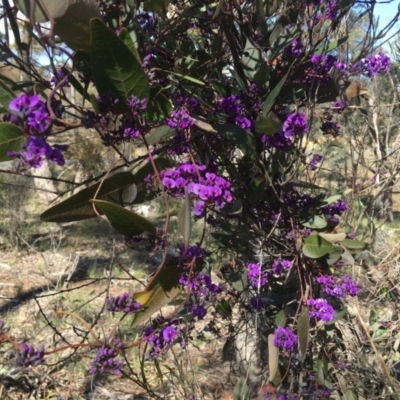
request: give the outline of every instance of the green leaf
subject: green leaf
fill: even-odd
[[[325,207],[327,205],[335,202],[341,199],[342,199],[343,196],[341,195],[335,195],[328,197],[329,198],[323,200],[323,203],[321,207]]]
[[[260,114],[255,122],[255,129],[259,131],[268,135],[273,135],[278,132],[281,128],[282,127],[282,123],[277,116],[273,113],[269,113],[269,115],[267,116]]]
[[[338,321],[345,316],[347,312],[347,308],[345,307],[343,308],[337,312],[335,314],[334,318],[333,318],[328,322],[324,324],[326,325],[332,325]]]
[[[342,245],[351,252],[362,251],[368,248],[368,243],[356,240],[348,239],[346,239],[342,241]]]
[[[164,138],[168,138],[176,134],[176,130],[166,125],[162,125],[151,129],[149,133],[146,137],[146,140],[148,144],[152,145],[160,143]]]
[[[153,12],[162,11],[166,10],[169,5],[171,2],[171,0],[145,0],[144,3],[144,10],[147,11]]]
[[[192,77],[188,75],[184,75],[173,71],[158,69],[160,68],[154,68],[154,70],[156,70],[167,73],[172,74],[181,78],[189,81],[193,83],[195,83],[199,85],[204,86],[205,84],[204,82]]]
[[[0,104],[9,111],[9,104],[16,96],[8,86],[4,83],[2,79],[0,79]]]
[[[97,216],[90,201],[95,195],[101,183],[101,187],[96,198],[100,200],[115,201],[119,202],[118,199],[124,202],[132,202],[133,195],[132,190],[134,186],[135,178],[130,172],[120,172],[88,188],[84,189],[58,204],[50,208],[40,215],[40,220],[48,222],[64,222],[77,221],[95,217]]]
[[[322,229],[326,227],[327,225],[327,223],[325,219],[319,216],[315,215],[305,222],[302,222],[302,225],[308,228],[315,229]]]
[[[288,74],[286,74],[274,88],[268,95],[264,103],[262,110],[264,115],[268,115],[274,105],[276,100],[280,93],[288,77]]]
[[[259,86],[263,86],[268,82],[270,75],[270,68],[267,64],[266,62],[262,62],[254,76],[254,80]]]
[[[344,395],[343,397],[342,395],[342,400],[357,400],[357,398],[354,394],[349,388]]]
[[[182,285],[179,284],[179,279],[181,275],[181,270],[175,265],[174,260],[169,263],[158,273],[155,276],[150,282],[145,289],[147,291],[151,291],[152,293],[147,303],[144,312],[137,313],[133,319],[132,326],[136,326],[149,318],[163,307],[173,301],[183,290]]]
[[[286,314],[285,310],[281,310],[276,316],[275,318],[275,322],[276,326],[285,326],[286,322]]]
[[[168,98],[161,93],[158,88],[152,88],[150,91],[150,95],[145,114],[145,117],[147,121],[155,124],[156,123],[164,122],[166,117],[170,115],[172,111],[172,105]]]
[[[246,155],[253,158],[256,154],[256,143],[254,135],[250,132],[235,125],[229,124],[222,125],[217,125],[215,128],[220,136],[237,147]]]
[[[192,228],[191,204],[190,196],[188,191],[185,186],[185,198],[183,203],[181,207],[178,212],[178,227],[183,239],[185,246],[188,246],[190,240]]]
[[[232,314],[232,309],[228,301],[224,299],[221,299],[221,301],[217,303],[216,308],[217,311],[225,317],[230,318],[231,318]]]
[[[336,40],[334,40],[327,46],[321,46],[316,49],[315,54],[320,54],[324,53],[325,54],[330,52],[333,50],[334,50],[341,45],[347,42],[349,38],[348,34],[347,36],[345,36]]]
[[[297,325],[298,336],[300,353],[301,353],[303,360],[304,360],[307,352],[309,337],[309,329],[310,331],[309,322],[309,311],[307,306],[303,306],[302,310],[298,318]]]
[[[238,291],[242,292],[246,286],[247,288],[247,269],[245,268],[241,268],[241,269],[227,273],[223,274],[224,278],[228,284]]]
[[[329,257],[327,259],[327,264],[331,266],[332,265],[334,264],[341,258],[343,251],[340,247],[334,247],[334,249],[329,253]]]
[[[21,50],[22,45],[19,31],[19,27],[18,24],[16,20],[16,15],[13,14],[12,9],[8,0],[3,0],[3,4],[4,8],[7,12],[7,17],[10,23],[14,36],[16,42],[19,50]]]
[[[270,49],[267,53],[268,60],[273,61],[277,57],[282,54],[283,50],[289,45],[302,33],[298,25],[291,25],[287,30],[287,25],[286,16],[284,16],[278,20],[270,36]]]
[[[244,378],[240,378],[234,388],[232,400],[251,400],[251,392],[249,388],[246,383],[246,382]]]
[[[337,233],[322,233],[322,232],[318,234],[324,239],[331,243],[333,243],[342,242],[346,237],[346,233],[341,232]]]
[[[21,145],[24,141],[24,135],[21,129],[15,125],[8,123],[0,123],[0,162],[12,159],[6,155],[8,151],[17,151],[21,150]]]
[[[324,256],[329,253],[333,250],[333,245],[321,237],[317,235],[311,235],[305,239],[303,249],[303,254],[310,258],[316,259]]]
[[[222,360],[223,362],[232,361],[235,353],[234,339],[232,337],[228,337],[228,338],[225,343],[222,350]]]
[[[253,80],[256,73],[261,63],[265,63],[260,46],[253,41],[249,38],[247,38],[244,50],[244,55],[241,60],[245,76],[250,80]]]
[[[132,94],[141,99],[145,98],[148,99],[149,93],[149,84],[146,76],[140,63],[135,56],[122,40],[110,29],[101,21],[94,18],[91,22],[91,61],[93,77],[99,94],[104,94],[112,92],[117,96],[120,101],[118,107],[123,111],[127,111],[128,107],[126,101]]]
[[[122,28],[119,33],[119,37],[125,44],[130,50],[140,64],[142,64],[139,53],[138,52],[134,42],[133,41],[130,33],[126,28]]]
[[[152,234],[156,234],[156,228],[152,223],[143,217],[118,205],[101,200],[90,200],[91,203],[95,204],[97,208],[103,212],[115,230],[121,234],[128,237],[140,235],[144,232],[148,232]]]

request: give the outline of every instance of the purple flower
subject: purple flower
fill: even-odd
[[[257,264],[251,263],[250,262],[247,266],[247,278],[250,282],[251,286],[255,288],[261,287],[265,285],[266,284],[268,279],[268,275],[266,271],[261,271],[261,266]]]
[[[171,326],[166,326],[168,327],[164,328],[162,332],[163,336],[164,339],[166,343],[170,343],[177,337],[177,333],[176,329]]]
[[[332,306],[328,304],[327,300],[320,298],[318,299],[311,299],[307,300],[307,304],[309,307],[309,313],[310,317],[315,317],[320,319],[324,322],[326,322],[326,323],[330,321],[334,318],[335,312]]]
[[[344,212],[348,210],[346,203],[342,200],[338,200],[338,201],[332,203],[322,208],[323,213],[327,215],[333,216],[337,215],[339,216],[343,214]]]
[[[119,352],[119,350],[122,346],[122,342],[118,339],[114,339],[112,343],[101,346],[97,351],[95,359],[89,363],[90,367],[89,374],[94,374],[97,372],[103,373],[108,370],[112,370],[115,375],[120,374],[121,370],[122,361],[116,359]]]
[[[130,297],[129,293],[126,292],[120,296],[114,297],[107,297],[105,301],[105,307],[107,311],[117,312],[122,311],[126,313],[138,311],[141,307],[141,304]]]
[[[317,153],[315,153],[309,163],[309,170],[312,171],[316,170],[316,165],[322,161],[324,157]]]
[[[284,137],[288,139],[299,136],[308,131],[307,123],[305,115],[300,113],[296,113],[294,114],[290,114],[286,119],[282,127],[282,131],[284,135]]]
[[[252,127],[252,123],[249,119],[242,115],[237,115],[235,118],[235,124],[241,128],[244,129],[249,129]]]
[[[19,352],[17,356],[16,362],[16,366],[26,368],[32,366],[36,366],[44,363],[45,346],[42,343],[36,351],[33,346],[23,343]]]
[[[193,120],[186,111],[186,110],[182,108],[177,110],[172,111],[171,116],[167,119],[166,123],[169,127],[178,129],[179,130],[184,130],[194,125],[194,121]]]
[[[50,83],[55,86],[56,85],[62,80],[65,78],[65,75],[62,69],[58,69],[56,72],[56,75],[52,76]],[[65,87],[70,87],[70,84],[67,78],[63,83],[62,86]]]
[[[276,347],[280,347],[284,349],[289,352],[292,352],[297,343],[297,336],[288,328],[286,328],[282,326],[280,326],[275,330],[274,337],[274,344]]]
[[[139,99],[139,98],[133,95],[127,100],[128,107],[129,106],[131,109],[131,111],[135,116],[139,114],[147,108],[147,99],[143,98],[144,99]]]

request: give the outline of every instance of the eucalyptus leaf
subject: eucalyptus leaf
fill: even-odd
[[[105,214],[107,218],[115,230],[126,237],[130,237],[139,235],[145,232],[148,232],[154,235],[156,232],[155,226],[149,221],[143,217],[131,211],[112,203],[101,200],[90,200],[101,212]]]

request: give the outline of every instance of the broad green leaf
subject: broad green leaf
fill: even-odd
[[[150,298],[147,302],[144,312],[137,313],[133,319],[132,326],[136,326],[149,318],[163,307],[173,301],[184,289],[179,283],[179,279],[182,271],[172,262],[169,263],[158,273],[155,276],[146,287],[145,290],[152,292]]]
[[[24,135],[21,129],[15,125],[8,123],[0,123],[0,162],[12,159],[6,155],[8,151],[17,151],[21,150],[21,146],[24,141]]]
[[[236,271],[234,271],[223,274],[225,281],[235,289],[240,292],[244,290],[247,286],[247,272],[246,268],[243,268]]]
[[[284,16],[278,20],[270,36],[270,49],[267,53],[268,60],[271,62],[282,53],[284,49],[292,43],[294,39],[298,38],[301,33],[301,31],[298,25],[291,25],[287,30],[287,22],[285,22],[286,16]]]
[[[304,360],[307,352],[309,337],[309,332],[310,328],[309,323],[309,311],[307,306],[303,306],[302,310],[298,318],[297,325],[298,336],[300,353],[301,353],[303,360]]]
[[[278,327],[281,326],[285,326],[286,322],[286,314],[285,310],[281,310],[276,316],[275,319],[275,323]]]
[[[354,265],[355,263],[354,257],[351,254],[344,246],[343,249],[343,253],[341,255],[342,260],[348,264],[349,265]]]
[[[348,239],[346,239],[342,241],[342,245],[351,252],[364,250],[368,248],[368,243],[356,240]]]
[[[253,158],[256,154],[256,144],[254,135],[250,132],[235,125],[229,124],[225,124],[223,125],[217,125],[215,128],[220,136],[237,147],[246,155]]]
[[[145,98],[148,99],[149,93],[149,86],[147,78],[140,63],[135,56],[122,40],[110,29],[101,21],[94,18],[91,22],[91,61],[93,77],[98,91],[101,95],[112,92],[118,97],[119,101],[118,107],[123,111],[129,110],[126,101],[132,94],[141,99]]]
[[[204,118],[200,117],[196,118],[197,117],[192,117],[193,120],[195,125],[196,126],[202,130],[211,133],[217,133],[217,132],[213,126],[207,122]]]
[[[322,229],[326,227],[327,225],[327,223],[325,219],[319,216],[315,215],[305,222],[302,222],[302,225],[308,228],[315,229]]]
[[[270,68],[267,64],[266,62],[262,62],[254,76],[254,80],[259,86],[263,86],[268,82],[270,75]]]
[[[310,258],[314,258],[314,259],[322,257],[329,253],[333,250],[333,245],[321,237],[317,235],[311,235],[305,239],[303,249],[303,254]]]
[[[134,42],[133,41],[130,33],[126,28],[122,28],[119,33],[119,37],[125,44],[130,50],[140,64],[142,64],[140,57]]]
[[[280,93],[288,77],[287,73],[274,88],[268,95],[264,103],[262,110],[264,115],[268,115],[274,105],[276,100]]]
[[[321,46],[316,49],[315,54],[320,54],[324,53],[325,54],[330,52],[333,50],[334,50],[341,45],[347,42],[349,38],[348,34],[347,36],[345,36],[336,40],[331,41],[328,46]]]
[[[95,195],[101,183],[101,187],[96,198],[100,200],[115,201],[119,203],[123,202],[132,203],[132,187],[134,186],[135,178],[130,172],[120,172],[88,188],[84,189],[58,204],[50,208],[40,215],[40,220],[48,222],[64,222],[77,221],[95,217],[97,216],[90,201]]]
[[[156,228],[152,223],[143,217],[133,212],[115,204],[100,200],[90,200],[95,206],[105,214],[110,223],[116,231],[123,235],[128,237],[140,235],[144,232],[148,232],[154,234],[156,233]]]
[[[146,136],[146,140],[148,144],[152,145],[160,143],[164,138],[168,138],[176,134],[176,130],[166,125],[162,125],[151,129],[149,133]]]
[[[255,122],[255,129],[259,131],[268,135],[273,135],[278,132],[281,128],[282,127],[282,123],[277,116],[273,113],[269,113],[269,115],[267,116],[260,114]]]
[[[337,195],[333,195],[328,197],[328,198],[323,200],[323,203],[322,207],[324,207],[329,204],[333,203],[343,198],[343,196],[339,194]]]
[[[182,235],[185,246],[188,246],[190,240],[192,228],[191,202],[190,196],[188,191],[185,186],[185,194],[184,201],[181,207],[178,212],[178,225],[179,231]]]
[[[336,263],[342,256],[343,251],[342,248],[338,247],[334,247],[334,249],[330,252],[328,257],[327,260],[327,264],[331,266],[332,265]]]
[[[339,233],[321,233],[323,232],[319,233],[319,237],[320,235],[321,237],[329,242],[333,243],[342,242],[346,237],[346,233],[341,232]]]
[[[158,88],[154,88],[150,90],[150,95],[145,114],[145,117],[148,122],[156,124],[157,123],[164,123],[166,117],[170,115],[172,111],[172,104],[165,95],[160,92]]]
[[[139,302],[142,306],[146,306],[146,305],[151,297],[152,293],[151,289],[150,291],[142,291],[134,293],[132,296],[135,301]]]
[[[274,345],[274,334],[269,334],[268,337],[268,364],[269,380],[271,383],[274,379],[278,370],[279,364],[279,348]]]
[[[244,55],[241,60],[243,67],[244,73],[248,79],[253,80],[256,73],[261,63],[265,63],[260,46],[253,41],[249,38],[247,38],[244,50]]]
[[[314,366],[314,370],[317,374],[316,373],[316,377],[319,383],[324,384],[325,378],[324,371],[324,367],[323,360],[319,359],[318,358],[315,362]]]

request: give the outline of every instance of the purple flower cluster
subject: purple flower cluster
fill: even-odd
[[[58,165],[63,166],[65,162],[63,155],[60,148],[65,149],[65,146],[60,146],[56,145],[52,147],[44,140],[37,137],[31,136],[27,138],[27,142],[21,151],[17,152],[11,151],[7,152],[8,157],[18,157],[22,163],[21,167],[22,169],[31,167],[38,168],[42,166],[44,159],[50,160],[57,163]]]
[[[288,114],[281,130],[277,134],[270,136],[264,135],[261,139],[263,143],[266,143],[268,147],[286,148],[291,146],[293,143],[293,139],[302,135],[303,133],[308,132],[308,128],[305,114],[299,113]]]
[[[361,60],[350,68],[353,70],[362,73],[366,75],[370,78],[372,78],[378,74],[385,73],[389,73],[390,63],[390,58],[381,52],[377,54],[370,57],[361,59]]]
[[[172,111],[172,112],[170,116],[167,120],[166,122],[167,126],[172,127],[170,128],[175,128],[178,130],[185,130],[194,125],[194,121],[193,120],[184,108],[179,108],[179,109]]]
[[[291,52],[293,56],[298,57],[300,56],[304,49],[304,46],[299,39],[296,39],[292,41],[290,48],[291,48]]]
[[[280,400],[299,400],[299,397],[297,395],[288,393],[290,394],[281,395],[277,397],[276,396],[272,398],[273,397],[267,397],[263,400],[275,400],[273,399]]]
[[[324,135],[332,135],[335,139],[338,135],[339,137],[339,132],[341,127],[340,124],[330,120],[328,120],[323,122],[320,128]]]
[[[351,296],[353,297],[357,295],[360,288],[359,284],[355,283],[350,275],[345,275],[340,278],[334,278],[332,275],[326,276],[322,275],[315,280],[320,284],[321,284],[325,292],[329,295],[342,299],[347,296]]]
[[[102,94],[98,96],[98,100],[99,108],[101,114],[104,115],[111,111],[115,110],[115,109],[119,102],[119,100],[116,95],[113,91],[109,91],[107,92]]]
[[[164,187],[175,197],[183,197],[186,187],[189,194],[196,199],[194,206],[194,212],[197,217],[203,214],[206,203],[212,203],[219,208],[223,208],[225,203],[232,201],[232,197],[230,189],[230,182],[224,178],[212,173],[206,171],[206,165],[186,163],[182,163],[175,168],[163,171],[160,174]]]
[[[186,247],[184,243],[180,243],[178,246],[179,257],[176,258],[176,262],[178,266],[185,266],[185,261],[189,260],[189,261],[193,259],[194,257],[199,258],[203,258],[205,255],[205,250],[201,247],[199,243]]]
[[[243,104],[239,101],[239,96],[235,95],[231,95],[229,96],[221,97],[218,104],[217,110],[227,115],[228,117],[227,121],[231,123],[235,124],[243,129],[250,129],[253,124],[251,120],[247,118],[244,114],[245,108]]]
[[[44,104],[37,95],[28,96],[27,94],[23,94],[18,97],[12,100],[9,104],[9,108],[12,114],[10,120],[13,122],[26,124],[27,128],[33,131],[38,133],[42,133],[46,130],[49,119],[49,115],[46,109]]]
[[[288,271],[291,267],[292,266],[292,262],[284,259],[282,260],[275,259],[273,262],[271,267],[274,274],[281,276],[284,271]]]
[[[275,330],[274,337],[274,344],[276,347],[280,347],[289,352],[292,352],[298,341],[297,336],[289,329],[291,328],[286,328],[282,326],[280,326]]]
[[[310,307],[309,312],[310,317],[314,317],[319,319],[327,323],[333,319],[335,315],[335,312],[332,306],[328,303],[326,299],[318,298],[320,299],[308,299],[306,304]]]
[[[317,164],[323,161],[323,156],[317,153],[314,153],[310,161],[309,162],[309,168],[307,168],[311,171],[315,171],[317,168]]]
[[[65,78],[65,75],[62,69],[58,69],[56,72],[56,75],[52,76],[50,83],[55,86],[56,85],[62,80]],[[70,87],[70,84],[67,78],[63,83],[62,86],[65,87]]]
[[[106,344],[100,347],[97,352],[95,359],[89,363],[90,368],[89,370],[89,374],[94,374],[97,372],[103,373],[108,370],[112,370],[115,375],[120,374],[121,370],[122,361],[117,359],[116,358],[122,346],[122,342],[118,339],[114,339],[112,344]]]
[[[128,99],[127,98],[127,103],[130,108],[133,115],[136,116],[146,110],[147,106],[147,99],[143,98],[144,99],[139,99],[139,98],[133,95]]]
[[[149,359],[155,359],[163,352],[167,351],[172,345],[174,340],[177,339],[180,332],[175,326],[181,321],[176,318],[170,321],[166,320],[161,317],[159,320],[156,320],[154,326],[145,328],[143,334],[144,339],[151,347],[147,354]],[[158,328],[160,327],[156,326],[161,324],[165,324],[163,328]]]
[[[308,83],[310,83],[317,79],[322,83],[327,83],[330,79],[330,72],[333,67],[337,67],[339,69],[343,69],[342,63],[338,63],[337,58],[334,56],[329,54],[327,55],[316,54],[311,57],[310,61],[313,65],[312,69],[310,70],[305,78]]]
[[[337,200],[339,201],[334,202],[323,207],[322,210],[323,213],[330,216],[330,220],[334,222],[338,222],[338,218],[335,216],[339,216],[341,215],[346,211],[348,210],[346,203],[342,200]]]
[[[268,279],[268,274],[266,271],[262,271],[260,265],[252,263],[247,264],[247,278],[250,283],[250,285],[254,287],[254,288],[258,288],[263,286],[267,283]]]
[[[113,297],[107,297],[105,301],[105,307],[107,311],[117,312],[122,311],[126,313],[135,312],[141,308],[141,304],[130,297],[129,293],[125,292],[121,296]]]
[[[176,106],[182,108],[186,108],[189,112],[198,113],[199,111],[200,103],[198,99],[194,97],[187,97],[181,94],[182,93],[178,93],[173,96],[173,99]]]
[[[45,346],[42,343],[36,351],[33,346],[23,343],[19,352],[17,356],[16,362],[16,366],[26,368],[30,366],[36,366],[44,363]]]

